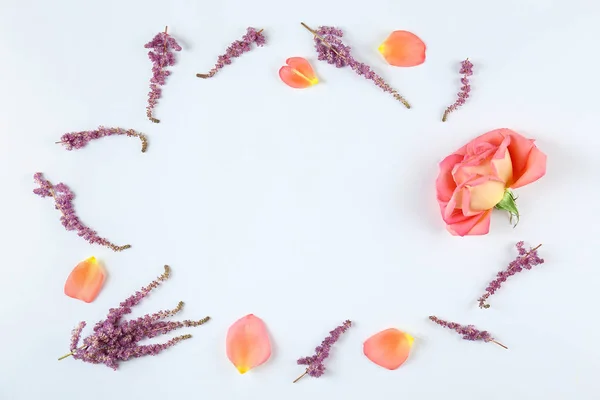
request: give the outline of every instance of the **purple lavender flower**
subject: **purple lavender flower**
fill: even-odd
[[[458,72],[464,76],[461,79],[462,86],[457,94],[457,100],[445,110],[442,119],[444,123],[447,119],[448,115],[454,111],[459,107],[463,105],[470,96],[471,86],[468,77],[473,74],[472,69],[473,65],[468,58],[461,62],[461,70]]]
[[[174,53],[170,50],[181,51],[181,46],[177,43],[175,39],[167,33],[168,27],[165,27],[165,31],[159,33],[143,47],[152,49],[148,54],[149,58],[153,64],[152,72],[153,76],[150,81],[150,91],[148,95],[148,105],[146,108],[146,114],[150,121],[157,123],[161,121],[153,117],[153,110],[157,103],[157,101],[161,96],[162,89],[159,87],[164,85],[167,77],[172,73],[165,68],[175,64],[175,58]]]
[[[83,345],[78,347],[82,330],[86,322],[82,322],[73,330],[70,347],[71,352],[59,358],[59,360],[72,356],[76,359],[95,364],[104,364],[116,371],[119,361],[125,361],[146,355],[155,355],[183,340],[191,338],[189,334],[176,337],[164,343],[145,345],[138,345],[141,340],[165,334],[182,327],[193,327],[205,324],[210,318],[206,317],[198,321],[185,320],[181,321],[160,321],[176,314],[183,309],[183,302],[179,302],[175,309],[161,311],[128,321],[121,321],[123,316],[130,313],[133,307],[137,304],[162,282],[169,278],[170,268],[165,265],[163,274],[154,281],[122,302],[118,308],[111,308],[105,320],[98,322],[93,329],[94,333],[83,340]]]
[[[306,375],[318,378],[324,374],[326,368],[323,363],[330,353],[331,347],[340,337],[345,332],[351,327],[351,320],[346,320],[343,324],[331,331],[329,336],[324,339],[320,345],[316,347],[314,356],[304,357],[297,360],[297,365],[307,365],[306,371],[293,382],[295,383]]]
[[[304,22],[300,23],[314,35],[315,46],[318,54],[318,60],[325,61],[330,64],[334,65],[338,68],[348,66],[360,76],[373,81],[375,85],[387,93],[392,94],[395,99],[403,103],[406,108],[411,108],[410,104],[394,89],[388,84],[367,65],[356,60],[352,57],[349,46],[344,45],[340,38],[343,36],[343,31],[335,27],[322,26],[316,31],[306,25]]]
[[[120,128],[108,128],[101,126],[97,130],[66,133],[61,137],[61,141],[54,143],[59,144],[64,144],[69,152],[74,149],[80,149],[86,146],[89,141],[113,135],[125,135],[131,137],[138,137],[142,143],[142,152],[146,152],[148,143],[144,134],[139,133],[132,129],[127,130]]]
[[[108,247],[117,252],[130,248],[131,245],[118,246],[103,238],[97,235],[97,232],[84,225],[74,211],[72,203],[74,196],[69,187],[62,183],[53,186],[49,181],[44,178],[42,173],[39,172],[33,175],[35,182],[40,186],[32,191],[42,197],[52,197],[55,202],[55,208],[60,211],[62,215],[60,219],[63,226],[69,231],[76,230],[79,236],[83,238],[92,244],[99,244],[103,246]]]
[[[465,326],[454,322],[450,322],[440,319],[435,316],[429,316],[429,319],[439,325],[446,328],[451,329],[462,335],[463,340],[476,341],[482,340],[485,342],[492,342],[506,349],[508,349],[506,346],[498,342],[493,338],[489,332],[485,331],[481,331],[477,329],[472,325]]]
[[[232,64],[232,59],[238,57],[252,49],[252,43],[255,43],[259,47],[263,46],[266,42],[265,36],[262,33],[263,30],[258,31],[254,28],[248,26],[247,32],[242,38],[242,40],[236,40],[229,46],[223,55],[219,56],[215,65],[207,74],[202,74],[200,73],[196,74],[197,77],[206,79],[212,77],[221,69],[226,65]]]
[[[486,303],[487,299],[496,292],[509,277],[518,273],[525,269],[529,270],[533,267],[544,263],[544,259],[540,258],[537,251],[541,244],[527,251],[524,248],[524,241],[520,241],[515,244],[519,254],[516,259],[510,262],[506,270],[497,273],[497,278],[488,284],[485,294],[478,299],[480,308],[488,308],[491,306]]]

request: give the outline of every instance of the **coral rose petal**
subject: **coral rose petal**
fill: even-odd
[[[226,340],[226,351],[229,359],[242,375],[243,374],[255,367],[259,366],[268,360],[271,354],[271,345],[268,333],[264,322],[252,314],[250,314],[238,320],[229,328]]]
[[[79,263],[72,271],[68,277],[64,287],[64,292],[67,296],[81,300],[87,303],[91,302],[96,298],[102,287],[105,280],[105,271],[95,257],[91,257]]]
[[[380,332],[374,335],[364,342],[363,351],[366,357],[376,364],[390,370],[394,370],[400,367],[407,359],[414,341],[412,336],[397,329],[392,328]]]
[[[436,189],[438,201],[448,202],[457,186],[453,178],[452,173],[453,167],[463,159],[463,155],[453,154],[444,159],[439,166],[440,172],[436,181]]]
[[[512,159],[508,150],[508,146],[510,142],[510,137],[507,137],[500,147],[498,149],[492,160],[492,163],[495,169],[497,177],[507,184],[512,181],[513,175]]]
[[[528,158],[525,170],[520,177],[509,187],[514,188],[518,188],[526,185],[535,181],[539,179],[545,175],[546,171],[547,156],[536,147],[533,147],[531,151]]]
[[[408,67],[420,65],[425,61],[426,55],[426,46],[422,40],[411,32],[399,30],[392,32],[388,38],[380,45],[378,50],[390,65],[404,67]]]
[[[478,235],[484,235],[490,232],[489,231],[491,217],[491,210],[486,211],[476,215],[467,217],[463,215],[460,210],[454,210],[450,218],[446,219],[447,229],[450,233],[457,236]]]
[[[317,84],[319,81],[315,74],[313,69],[306,59],[299,57],[291,57],[286,60],[287,66],[280,67],[279,74],[282,81],[292,88],[306,88]]]
[[[511,136],[511,143],[508,147],[510,153],[513,160],[513,181],[510,186],[512,188],[518,188],[524,186],[537,180],[544,176],[546,171],[547,156],[538,149],[534,144],[534,140],[526,138],[516,132],[505,129]]]

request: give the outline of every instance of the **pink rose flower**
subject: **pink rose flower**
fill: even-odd
[[[546,174],[546,155],[535,146],[533,139],[528,139],[509,129],[502,128],[486,133],[476,138],[440,162],[440,170],[436,183],[437,198],[443,219],[447,225],[448,231],[454,235],[483,235],[489,232],[491,211],[494,207],[506,210],[519,217],[512,193],[509,189],[515,189],[534,182]]]

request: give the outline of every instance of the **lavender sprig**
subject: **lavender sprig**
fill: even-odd
[[[325,61],[330,64],[334,65],[338,68],[348,66],[359,75],[373,81],[375,85],[387,93],[392,94],[394,98],[402,103],[406,108],[410,109],[411,107],[407,100],[403,97],[377,74],[371,70],[369,66],[354,59],[350,52],[351,48],[343,43],[340,38],[343,36],[343,31],[335,27],[322,26],[316,31],[309,27],[302,21],[301,25],[311,32],[314,36],[315,45],[318,55],[318,60]]]
[[[183,340],[191,338],[189,334],[176,337],[164,343],[147,345],[138,345],[141,340],[168,333],[182,327],[193,327],[205,324],[210,318],[206,317],[198,321],[185,320],[181,321],[161,321],[162,319],[173,316],[182,310],[184,302],[180,302],[175,309],[161,311],[132,320],[121,322],[122,317],[132,311],[132,307],[136,305],[162,282],[170,277],[170,268],[165,265],[163,274],[151,283],[122,302],[118,308],[111,308],[105,320],[98,322],[93,329],[95,333],[83,339],[83,345],[78,348],[82,329],[86,322],[81,322],[72,332],[70,348],[71,352],[59,358],[61,360],[70,356],[76,359],[95,364],[103,364],[117,371],[119,361],[124,361],[146,355],[155,355]]]
[[[60,211],[62,215],[60,219],[63,226],[69,231],[76,230],[79,236],[83,238],[92,244],[99,244],[103,246],[108,247],[117,252],[130,248],[131,245],[118,246],[103,238],[97,235],[97,232],[84,225],[76,214],[73,207],[72,202],[75,196],[66,184],[60,183],[54,186],[49,181],[44,178],[42,173],[39,172],[33,175],[35,182],[40,186],[32,192],[42,197],[52,197],[55,202],[55,208]]]
[[[454,322],[450,322],[440,319],[435,316],[429,316],[429,319],[439,325],[446,328],[451,329],[462,335],[463,340],[476,341],[482,340],[485,342],[492,342],[506,349],[508,349],[506,346],[496,341],[489,332],[485,331],[481,331],[477,329],[472,325],[468,325],[464,326]]]
[[[510,262],[506,270],[497,273],[497,278],[488,284],[485,294],[478,299],[480,308],[488,308],[491,306],[486,303],[487,299],[497,291],[508,278],[526,269],[529,270],[533,267],[544,263],[544,259],[540,258],[537,251],[542,245],[541,244],[527,251],[524,248],[524,241],[520,241],[515,244],[519,254],[516,259]]]
[[[103,137],[115,135],[125,135],[129,137],[138,137],[142,143],[142,152],[146,152],[148,144],[145,134],[139,133],[132,129],[127,130],[120,128],[109,128],[101,126],[96,130],[67,133],[61,136],[61,141],[55,143],[64,145],[68,151],[75,149],[80,149],[84,147],[92,140],[98,139]]]
[[[457,98],[455,102],[446,109],[443,115],[442,120],[444,123],[447,119],[448,115],[464,104],[470,96],[471,86],[468,77],[473,75],[472,69],[473,65],[468,58],[461,62],[461,70],[458,72],[464,76],[461,79],[462,86],[457,94]]]
[[[297,365],[307,365],[306,371],[293,382],[294,384],[307,374],[310,376],[318,378],[323,375],[326,368],[323,363],[330,353],[331,347],[340,337],[345,332],[351,327],[351,320],[346,320],[343,324],[331,331],[329,336],[324,339],[321,344],[315,348],[315,355],[308,357],[304,357],[297,360]]]
[[[168,27],[165,27],[165,31],[159,33],[149,42],[143,47],[152,49],[148,54],[149,58],[153,64],[152,70],[153,76],[150,81],[150,91],[148,95],[148,104],[146,108],[146,114],[149,120],[155,123],[161,122],[153,116],[153,110],[157,103],[157,100],[161,97],[162,89],[159,87],[165,85],[166,78],[172,73],[165,68],[168,66],[172,66],[176,63],[174,53],[170,50],[178,51],[182,50],[181,46],[177,43],[175,39],[167,33]]]
[[[215,65],[207,74],[202,74],[200,73],[196,74],[197,77],[206,79],[212,77],[221,69],[226,65],[232,64],[232,59],[239,57],[243,54],[251,50],[252,43],[255,43],[259,47],[263,46],[266,42],[265,36],[262,33],[263,29],[258,31],[254,28],[248,26],[247,32],[242,38],[242,40],[236,40],[229,46],[224,54],[219,56]]]

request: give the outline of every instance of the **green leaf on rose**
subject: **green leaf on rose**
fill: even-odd
[[[507,211],[510,216],[510,223],[512,223],[513,217],[516,218],[516,222],[512,228],[516,227],[519,221],[520,215],[516,203],[516,198],[510,189],[506,189],[503,197],[501,201],[496,204],[494,208],[501,210]]]

